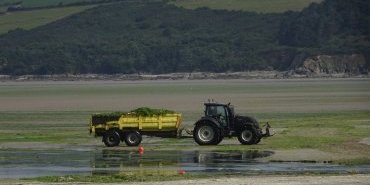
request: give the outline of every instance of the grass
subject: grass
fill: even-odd
[[[336,161],[336,163],[340,164],[349,165],[370,165],[370,158],[362,157],[364,158],[348,159],[344,159]]]
[[[73,14],[80,12],[93,7],[94,6],[73,6],[75,7],[54,8],[50,9],[46,9],[27,11],[11,12],[0,16],[0,34],[4,34],[11,30],[19,28],[27,30],[40,26],[47,24],[66,17]]]
[[[186,8],[194,9],[202,7],[206,7],[214,9],[240,10],[264,13],[275,13],[284,12],[289,10],[294,11],[299,11],[306,7],[311,3],[315,2],[318,3],[323,0],[185,0],[176,0],[174,3],[175,5]]]
[[[21,183],[22,182],[33,182],[35,181],[49,183],[71,183],[75,182],[96,183],[114,183],[137,182],[161,182],[166,181],[185,180],[204,179],[208,179],[216,177],[230,177],[228,178],[237,177],[245,177],[245,175],[235,174],[229,174],[215,173],[211,175],[206,173],[196,174],[195,173],[182,175],[176,174],[172,172],[164,175],[163,174],[159,175],[154,173],[147,174],[144,176],[135,172],[131,175],[120,174],[114,175],[103,175],[81,176],[74,175],[64,176],[50,176],[34,178],[30,178],[22,179]],[[306,173],[303,175],[312,175],[310,176],[319,175],[330,175],[314,172],[312,173]],[[282,173],[280,174],[273,174],[276,175],[290,175],[287,173]],[[249,174],[255,176],[260,174]],[[265,177],[269,175],[264,174]],[[357,174],[354,171],[353,174]],[[177,171],[174,172],[177,173]]]
[[[93,2],[98,0],[22,0],[24,1],[18,0],[0,0],[0,5],[14,4],[18,2],[22,2],[21,5],[26,8],[40,7],[55,6],[59,5],[61,3],[64,5],[66,5],[81,2]]]
[[[91,138],[88,134],[88,128],[87,128],[90,112],[76,112],[67,111],[63,112],[25,112],[21,113],[17,112],[0,112],[0,125],[3,127],[0,130],[0,143],[9,142],[31,142],[54,143],[58,143],[77,144],[89,141]]]
[[[278,113],[270,113],[256,114],[261,122],[269,121],[277,132],[277,134],[271,138],[264,140],[262,145],[257,145],[249,146],[244,149],[289,149],[312,148],[324,149],[329,146],[341,143],[360,140],[361,138],[370,137],[370,127],[360,127],[369,123],[370,112],[337,112],[335,113]],[[91,112],[51,112],[0,112],[0,122],[1,128],[0,143],[11,142],[39,142],[65,144],[74,144],[85,143],[94,139],[89,135],[87,127],[89,118]],[[188,143],[189,145],[180,147],[183,149],[195,147],[190,139],[179,140],[175,139],[169,139],[163,143],[175,144],[180,143]],[[235,145],[220,145],[217,149],[228,150],[240,149],[240,146],[235,139]],[[363,122],[360,120],[368,120]]]
[[[0,0],[0,6],[9,5],[10,4],[14,4],[21,1],[17,0]]]
[[[370,127],[361,127],[361,126],[369,123],[370,113],[368,112],[337,112],[333,113],[278,113],[280,114],[273,113],[255,114],[256,116],[262,118],[261,122],[269,121],[277,132],[276,135],[263,141],[263,145],[254,145],[247,148],[254,149],[300,149],[304,148],[325,150],[327,147],[351,141],[359,141],[361,138],[370,137]],[[238,148],[238,146],[223,145],[223,149],[228,150],[233,150]]]
[[[173,172],[166,174],[159,174],[150,172],[144,175],[140,174],[140,172],[135,172],[129,175],[124,174],[108,175],[102,175],[80,176],[76,175],[60,176],[51,176],[32,178],[26,178],[19,181],[25,183],[39,181],[37,182],[52,183],[72,183],[76,182],[89,183],[114,183],[137,182],[158,182],[169,181],[184,180],[207,179],[213,179],[216,177],[222,177],[231,178],[235,177],[237,178],[249,176],[261,176],[261,178],[268,176],[284,175],[288,175],[292,176],[292,173],[283,173],[285,172],[270,174],[264,174],[262,175],[257,173],[253,174],[238,174],[228,173],[230,174],[218,173],[216,172],[211,174],[203,173],[198,174],[194,173],[181,175]],[[297,174],[293,174],[294,177],[298,174],[308,176],[332,176],[337,174],[330,174],[323,172],[307,172],[303,173],[298,171]],[[353,174],[360,174],[356,171],[352,171],[347,174],[355,175]]]
[[[179,171],[173,170],[169,170],[160,169],[156,170],[140,170],[128,172],[123,172],[119,174],[111,175],[103,175],[81,176],[76,175],[64,176],[51,176],[34,178],[28,179],[23,180],[30,180],[34,181],[34,180],[42,182],[64,183],[71,182],[83,182],[106,183],[112,183],[133,182],[156,181],[160,181],[183,180],[199,178],[205,178],[210,177],[204,174],[179,174]]]

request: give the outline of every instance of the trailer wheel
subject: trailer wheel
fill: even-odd
[[[246,128],[238,135],[238,139],[241,144],[245,145],[249,145],[256,144],[258,140],[257,135],[257,131],[256,133],[255,129],[251,128]]]
[[[223,139],[220,139],[220,133],[218,129],[214,125],[206,123],[203,123],[199,124],[194,128],[193,137],[196,143],[197,143],[200,145],[217,145]]]
[[[125,138],[124,140],[127,146],[137,146],[141,143],[142,139],[142,137],[140,133],[135,131],[131,131],[133,132],[129,132],[125,133]]]
[[[103,141],[104,143],[107,147],[111,147],[118,146],[120,142],[120,137],[118,132],[112,130],[107,132],[106,132],[103,137]]]

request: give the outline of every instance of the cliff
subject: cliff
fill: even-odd
[[[305,59],[301,65],[295,69],[295,72],[299,74],[309,74],[313,75],[326,74],[348,74],[352,75],[365,74],[367,73],[366,64],[366,60],[364,56],[359,54],[353,54],[351,55],[320,55],[312,57]]]

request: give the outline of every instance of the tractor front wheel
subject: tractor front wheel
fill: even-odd
[[[255,129],[251,128],[246,128],[238,135],[238,139],[241,144],[245,145],[249,145],[256,144],[258,140],[257,131],[256,133]]]

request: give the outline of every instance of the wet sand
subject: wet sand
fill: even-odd
[[[179,185],[223,185],[227,184],[240,185],[305,185],[309,184],[328,185],[350,184],[363,185],[370,185],[370,175],[353,175],[351,176],[265,176],[247,177],[217,178],[211,179],[191,180],[162,182],[140,183],[131,183],[128,185],[170,185],[174,184]]]
[[[181,80],[175,81],[171,80],[155,81],[86,81],[64,82],[0,82],[0,111],[105,111],[130,110],[136,107],[146,106],[157,107],[163,107],[181,112],[202,113],[202,103],[210,99],[225,103],[230,102],[235,105],[236,111],[241,113],[248,112],[306,112],[370,110],[370,79],[278,79],[274,80]]]
[[[44,185],[53,184],[57,185],[88,184],[111,185],[171,185],[175,184],[178,185],[223,185],[227,184],[240,185],[338,185],[342,184],[353,185],[370,185],[370,175],[345,175],[323,176],[308,176],[302,175],[300,176],[259,176],[237,177],[226,178],[226,177],[219,178],[217,177],[210,179],[202,179],[186,180],[172,181],[150,182],[142,182],[120,183],[106,183],[108,184],[100,183],[49,183],[29,182],[25,183],[15,182],[7,181],[9,182],[0,182],[1,185],[17,185],[21,184],[28,185]]]

